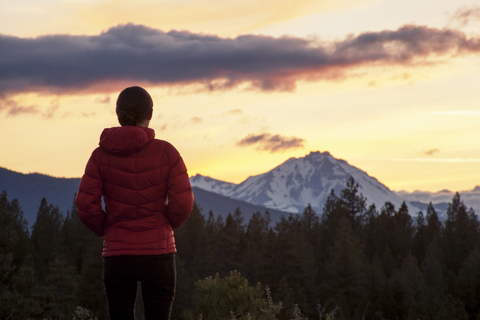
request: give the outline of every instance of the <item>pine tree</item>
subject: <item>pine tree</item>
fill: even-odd
[[[402,204],[398,211],[396,211],[394,205],[387,201],[382,208],[380,214],[376,220],[373,234],[376,240],[374,253],[380,256],[384,255],[387,245],[394,260],[395,264],[395,268],[399,266],[402,259],[406,257],[411,251],[412,242],[415,229],[412,222],[411,217],[408,213],[408,209],[404,202]],[[385,269],[388,277],[389,275],[389,271]]]
[[[220,231],[224,226],[223,221],[221,215],[219,215],[216,220],[212,210],[210,210],[205,225],[205,246],[203,255],[202,272],[202,277],[206,277],[208,275],[215,274],[219,269],[220,264],[217,258],[218,247],[217,246],[218,239],[218,235]]]
[[[463,242],[465,235],[460,235],[459,232],[461,227],[465,227],[465,223],[467,219],[467,209],[461,200],[460,196],[457,192],[449,205],[447,209],[447,219],[445,223],[445,230],[443,242],[444,252],[447,264],[447,269],[456,274],[466,256],[469,252],[469,245],[465,248],[459,248],[460,242]]]
[[[408,208],[404,201],[400,207],[398,211],[394,214],[393,219],[394,225],[392,237],[391,246],[392,252],[394,257],[397,257],[397,259],[404,258],[410,253],[412,248],[413,238],[415,230],[410,214],[408,212]]]
[[[451,295],[447,295],[443,300],[437,313],[435,317],[436,320],[451,320],[453,319],[458,320],[468,320],[468,315],[465,310],[463,303],[457,299],[456,299]]]
[[[225,221],[225,224],[217,235],[217,245],[218,249],[217,254],[217,259],[221,264],[218,270],[221,274],[227,274],[232,270],[239,269],[241,266],[241,261],[244,244],[244,234],[245,226],[243,223],[243,216],[238,206],[233,215],[229,213]]]
[[[76,305],[91,311],[100,319],[105,319],[107,316],[107,305],[102,278],[103,261],[102,257],[103,241],[92,233],[90,232],[86,240],[87,249],[83,258],[82,273],[80,277],[79,283],[75,291],[75,297]]]
[[[45,289],[53,293],[50,309],[47,313],[43,314],[44,317],[53,318],[67,317],[76,308],[75,294],[75,290],[78,283],[78,275],[74,266],[62,259],[55,259],[49,266],[49,274],[46,278],[45,283],[48,289]]]
[[[249,279],[255,283],[260,281],[261,274],[265,264],[264,256],[265,252],[265,243],[269,229],[270,220],[271,220],[268,209],[263,216],[258,212],[253,214],[248,223],[245,235],[245,249],[244,257],[242,260],[242,268],[247,279]]]
[[[366,275],[366,263],[363,254],[363,248],[358,238],[352,231],[351,221],[346,217],[341,219],[338,231],[334,238],[332,247],[328,248],[329,256],[326,266],[326,285],[329,295],[335,299],[343,314],[348,319],[361,319],[368,297],[365,291]]]
[[[36,271],[38,272],[40,282],[44,282],[49,272],[49,265],[60,256],[62,243],[61,230],[63,222],[63,217],[59,210],[58,206],[54,207],[52,204],[48,204],[45,198],[43,198],[38,212],[36,221],[32,228],[32,234],[31,239],[33,250],[33,257]]]
[[[70,211],[68,211],[62,226],[61,231],[63,258],[68,263],[76,268],[76,273],[80,275],[82,271],[83,259],[87,249],[86,242],[87,244],[87,239],[91,232],[80,220],[76,212],[76,205],[74,201]]]
[[[386,280],[386,276],[384,271],[380,260],[377,255],[373,257],[372,262],[366,262],[365,283],[365,290],[366,296],[368,301],[364,311],[365,315],[365,319],[371,319],[375,318],[375,314],[381,312],[380,308],[379,300],[384,292],[385,288]]]
[[[384,247],[384,251],[381,257],[381,263],[384,272],[388,279],[389,278],[390,278],[398,267],[397,262],[394,258],[390,249],[389,245],[388,244]]]
[[[205,256],[206,248],[206,240],[205,219],[201,213],[201,209],[195,202],[190,216],[181,227],[175,230],[175,238],[177,250],[176,258],[177,266],[177,275],[176,298],[172,312],[172,317],[180,317],[184,309],[191,308],[192,300],[192,295],[194,288],[194,283],[205,274],[205,264],[208,263],[207,258],[213,258]]]
[[[29,248],[28,228],[21,209],[16,199],[9,202],[7,198],[7,193],[4,191],[0,196],[0,319],[23,319],[28,318],[31,314],[39,312],[40,306],[38,302],[33,296],[32,290],[35,285],[34,271]]]
[[[317,314],[315,307],[318,303],[319,293],[319,289],[317,285],[318,281],[317,278],[318,270],[315,263],[313,247],[308,241],[304,241],[299,247],[299,253],[298,257],[301,270],[300,268],[299,286],[296,286],[298,293],[296,294],[297,298],[296,302],[304,315],[310,318],[315,317]]]
[[[433,319],[430,314],[428,308],[428,304],[425,299],[423,290],[419,290],[415,292],[412,303],[408,311],[408,315],[407,320],[418,320],[416,319],[428,320]]]
[[[393,236],[395,226],[393,217],[396,212],[394,206],[390,202],[386,202],[382,208],[378,216],[375,221],[372,234],[373,242],[373,250],[369,250],[370,254],[377,255],[382,263],[383,268],[386,275],[388,277],[392,276],[393,270],[398,266],[397,260],[392,251],[392,246],[395,247]]]
[[[455,296],[459,298],[464,304],[470,320],[475,320],[480,311],[480,252],[475,248],[464,262],[459,272],[459,274],[455,283]]]
[[[417,261],[421,264],[424,260],[428,243],[426,237],[426,224],[424,216],[421,210],[418,214],[416,221],[414,239],[413,237],[412,252],[415,257],[416,257]]]
[[[391,256],[392,252],[391,243],[391,238],[393,227],[393,216],[395,213],[395,208],[393,204],[389,202],[386,202],[380,210],[380,213],[375,220],[374,226],[372,234],[373,234],[372,238],[375,239],[373,246],[374,246],[373,253],[379,256],[381,260],[384,260],[384,254],[387,246]],[[386,269],[385,272],[388,276],[388,272]]]
[[[292,313],[294,309],[295,303],[297,301],[295,291],[292,287],[286,276],[282,276],[278,282],[277,288],[274,290],[273,299],[276,301],[281,301],[282,305],[282,308],[279,313],[279,317],[282,319],[288,319],[288,315]]]
[[[400,275],[403,279],[406,289],[405,295],[403,298],[404,303],[402,309],[403,314],[405,315],[404,318],[408,315],[411,308],[415,301],[415,295],[418,298],[423,300],[423,294],[426,287],[424,278],[417,261],[415,257],[411,255],[409,255],[403,259],[402,264],[400,271]],[[417,300],[417,307],[421,307],[423,310],[423,305],[420,306]]]
[[[268,284],[271,289],[277,292],[276,288],[278,288],[280,280],[284,274],[282,269],[283,265],[282,252],[282,248],[280,243],[277,239],[277,235],[271,227],[266,236],[264,247],[264,256],[263,254],[264,268],[260,272],[260,278],[263,279],[263,282]],[[282,219],[286,219],[283,216]]]
[[[375,204],[372,204],[363,214],[361,218],[362,223],[361,240],[364,247],[364,253],[367,260],[372,262],[374,257],[380,257],[376,249],[377,245],[377,240],[375,236],[376,225],[378,217],[378,212],[377,212]]]
[[[356,184],[352,176],[350,177],[346,184],[346,188],[340,192],[340,197],[337,197],[332,189],[330,194],[326,201],[321,218],[321,225],[319,229],[320,236],[316,243],[318,243],[317,247],[324,248],[329,248],[332,244],[332,240],[339,229],[341,222],[345,217],[349,222],[353,231],[359,236],[362,234],[362,224],[365,218],[366,204],[366,199],[358,191],[358,184]],[[324,249],[321,254],[318,256],[320,264],[324,264],[328,256]]]
[[[363,195],[359,193],[358,189],[359,185],[355,181],[351,175],[347,182],[346,187],[340,193],[340,205],[345,211],[354,228],[358,227],[361,218],[366,209],[366,199]]]
[[[463,263],[475,246],[475,242],[478,234],[476,223],[470,219],[468,211],[458,193],[456,193],[447,209],[447,219],[442,239],[442,247],[445,260],[446,269],[445,273],[446,277],[446,286],[447,292],[453,294],[455,285],[454,282],[459,270]]]
[[[442,224],[439,219],[437,213],[434,208],[432,203],[430,202],[427,209],[426,220],[426,226],[425,233],[426,241],[427,245],[433,243],[431,242],[435,241],[439,242],[442,235],[443,229]]]
[[[427,312],[431,320],[433,320],[436,313],[444,296],[445,287],[444,282],[444,275],[443,256],[435,238],[434,241],[428,245],[425,258],[421,265],[421,268],[426,287],[424,294]]]

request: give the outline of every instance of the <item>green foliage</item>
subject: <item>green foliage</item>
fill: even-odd
[[[77,306],[75,311],[74,312],[74,316],[73,320],[98,320],[98,318],[94,316],[93,312],[87,309],[85,309],[79,306]]]
[[[340,223],[338,231],[333,240],[333,244],[329,249],[329,259],[326,264],[326,286],[330,295],[336,298],[337,303],[345,317],[349,319],[359,319],[363,311],[363,307],[367,302],[363,297],[364,295],[366,262],[363,253],[363,248],[358,238],[352,231],[351,222],[345,217],[339,221]]]
[[[263,291],[259,282],[255,287],[249,285],[247,280],[236,271],[232,271],[229,277],[221,278],[217,272],[215,278],[209,277],[203,280],[198,281],[195,286],[195,312],[189,311],[185,312],[185,319],[196,319],[201,315],[202,319],[225,319],[229,318],[234,319],[275,319],[275,315],[281,310],[281,304],[275,305],[269,296],[268,304],[263,298]]]
[[[107,316],[107,305],[102,278],[103,259],[102,254],[103,243],[102,239],[97,237],[91,232],[85,243],[86,247],[86,251],[84,259],[83,259],[82,272],[79,276],[79,282],[74,292],[76,304],[93,311],[100,319],[105,319]]]
[[[59,210],[58,206],[53,206],[52,204],[48,204],[45,198],[43,198],[38,212],[36,221],[33,226],[31,239],[35,268],[38,273],[39,281],[44,282],[49,272],[49,265],[55,261],[60,256],[62,240],[61,235],[61,227],[63,223],[63,216]]]
[[[31,314],[39,311],[39,305],[32,295],[32,288],[35,284],[34,271],[31,260],[29,244],[28,230],[26,222],[23,217],[23,213],[16,200],[9,202],[5,190],[0,197],[0,319],[14,318],[19,319],[26,318]]]
[[[475,315],[480,314],[480,254],[479,250],[475,248],[464,262],[459,272],[455,286],[455,291],[456,295],[463,303],[470,319],[475,319]]]
[[[447,295],[444,299],[436,315],[435,319],[440,320],[453,320],[451,319],[460,320],[467,320],[469,319],[464,307],[463,303],[457,299],[456,299],[451,295]]]
[[[293,318],[290,320],[308,320],[308,318],[304,318],[302,315],[301,311],[296,303],[294,306],[293,314]]]

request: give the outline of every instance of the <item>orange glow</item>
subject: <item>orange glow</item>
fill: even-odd
[[[157,137],[171,142],[182,154],[191,175],[198,173],[222,180],[238,183],[253,175],[267,172],[291,157],[301,157],[313,150],[328,151],[335,157],[344,159],[396,190],[469,190],[480,183],[479,107],[480,59],[477,53],[468,55],[403,65],[365,65],[349,69],[309,70],[300,72],[288,70],[281,76],[272,76],[271,83],[282,84],[284,91],[261,91],[245,82],[236,87],[211,90],[203,84],[194,83],[164,86],[139,81],[135,83],[119,80],[92,84],[82,89],[73,91],[38,88],[37,93],[10,93],[0,97],[0,159],[0,166],[20,172],[40,172],[55,176],[80,177],[104,127],[118,126],[114,110],[117,95],[125,86],[143,85],[154,98],[154,117],[151,122]],[[306,0],[254,1],[227,0],[131,1],[64,1],[50,0],[39,6],[35,1],[21,0],[4,6],[0,15],[3,33],[24,37],[48,34],[85,34],[96,35],[118,24],[131,22],[166,31],[173,29],[210,33],[224,37],[235,37],[242,34],[293,35],[315,34],[310,39],[335,41],[345,39],[349,33],[355,35],[374,30],[396,30],[404,24],[424,25],[441,30],[449,21],[448,13],[454,13],[457,7],[474,5],[474,0],[438,1],[434,7],[426,0],[416,1],[414,10],[410,2],[398,0],[384,1],[365,0],[323,1]],[[238,142],[248,136],[260,134],[278,135],[305,140],[304,146],[275,153],[256,149],[256,145],[239,147]],[[397,50],[397,45],[390,45],[390,50]],[[222,78],[215,83],[222,88]]]

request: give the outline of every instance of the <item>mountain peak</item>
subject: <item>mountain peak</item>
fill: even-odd
[[[297,158],[293,157],[265,173],[249,177],[240,184],[226,184],[214,179],[208,181],[195,177],[191,179],[192,185],[236,199],[242,200],[250,203],[288,212],[299,213],[310,203],[316,212],[321,212],[321,210],[332,189],[338,195],[345,187],[348,180],[351,176],[358,183],[360,192],[367,196],[368,204],[374,203],[380,208],[388,201],[398,206],[403,202],[401,198],[376,179],[370,176],[365,172],[349,164],[344,160],[335,158],[327,151],[313,151],[303,157]]]
[[[328,151],[320,152],[322,151],[311,151],[310,153],[302,157],[292,157],[290,158],[281,165],[294,162],[297,163],[302,161],[306,161],[310,163],[315,163],[320,162],[327,158],[336,159],[334,160],[340,160],[338,159],[334,158]]]
[[[308,157],[328,156],[331,156],[330,152],[326,151],[322,152],[317,150],[318,151],[311,151],[308,155],[304,156],[307,158]]]
[[[333,157],[328,150],[323,152],[316,150],[318,151],[309,151],[311,152],[303,157],[295,158],[291,158],[294,159],[301,159],[314,160],[321,159],[327,157]]]

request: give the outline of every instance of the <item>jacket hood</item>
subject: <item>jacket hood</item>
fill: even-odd
[[[116,127],[104,129],[101,135],[99,144],[107,153],[118,156],[131,154],[140,150],[151,140],[154,139],[155,135],[154,130],[150,128],[137,126],[125,126],[123,127]]]

